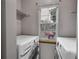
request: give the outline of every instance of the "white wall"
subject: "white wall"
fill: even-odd
[[[16,51],[17,53],[16,48],[16,0],[6,0],[6,59],[16,59],[17,55],[17,54]]]
[[[16,35],[20,35],[22,31],[21,30],[22,26],[21,28],[22,23],[20,18],[19,21],[17,18],[16,23],[17,23],[16,30],[17,28],[16,32]]]
[[[22,22],[22,34],[32,34],[37,35],[39,31],[39,26],[38,23],[39,25],[38,20],[39,20],[38,17],[38,13],[39,9],[38,11],[39,6],[47,5],[50,4],[54,4],[58,3],[58,0],[22,0],[22,8],[23,12],[29,15],[30,15],[30,16],[23,19]],[[38,2],[38,6],[36,6],[36,2]]]
[[[77,18],[75,17],[77,17],[76,13],[73,12],[78,12],[76,10],[76,6],[77,2],[76,1],[78,0],[61,0],[59,10],[59,26],[58,24],[59,29],[58,30],[59,36],[76,36],[76,30],[77,26],[76,28],[77,24],[76,26],[77,22]]]
[[[21,33],[21,24],[22,26],[21,22],[22,18],[21,20],[20,17],[15,18],[17,19],[16,23],[17,23],[16,29],[17,27],[16,35],[20,35]],[[17,5],[17,9],[21,11],[22,11],[22,0],[16,0],[17,4],[15,5]]]
[[[58,1],[60,0],[40,0],[38,1],[40,6],[42,6],[50,4],[58,4],[59,2],[59,15],[58,19],[59,17],[58,22],[59,22],[58,27],[58,36],[67,36],[70,37],[68,36],[75,37],[77,32],[77,31],[76,27],[77,29],[77,16],[75,12],[78,12],[76,10],[77,8],[76,3],[77,5],[77,0],[61,0],[61,2]]]
[[[22,21],[22,34],[28,34],[37,35],[38,33],[38,16],[37,11],[36,0],[22,0],[22,8],[23,12],[31,16],[27,17],[25,17]]]
[[[36,6],[36,2],[38,2],[38,5],[41,6],[52,4],[58,4],[59,2],[59,20],[58,31],[58,35],[61,36],[76,36],[76,25],[77,21],[76,17],[76,13],[73,12],[76,12],[76,1],[78,0],[61,0],[60,4],[59,1],[60,0],[22,0],[22,11],[27,14],[31,16],[27,17],[25,17],[22,21],[22,34],[34,34],[34,35],[38,34],[38,28],[39,30],[38,21],[38,8],[40,7]]]
[[[22,0],[16,0],[17,4],[15,5],[17,5],[17,9],[20,10],[22,10]]]
[[[77,23],[76,25],[77,21],[77,20],[76,16],[77,17],[76,13],[73,12],[77,12],[76,9],[77,9],[76,4],[77,4],[77,0],[61,0],[61,2],[58,1],[60,0],[40,0],[38,1],[40,6],[42,6],[50,4],[58,4],[59,2],[59,15],[58,19],[59,17],[58,21],[59,25],[58,23],[58,36],[72,36],[72,37],[76,36],[77,30],[76,32],[77,28],[76,30],[77,27]]]
[[[3,56],[2,59],[16,59],[17,58],[16,47],[16,0],[5,0],[1,1],[5,4],[1,4],[5,6],[3,6],[2,16],[2,19],[0,20],[4,20],[2,22],[2,32],[1,35],[2,33],[1,37],[2,35],[1,41],[2,39],[2,46],[5,46],[2,48],[2,52],[3,51],[1,56]],[[4,26],[4,27],[3,28],[3,26]]]

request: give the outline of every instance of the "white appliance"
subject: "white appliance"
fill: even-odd
[[[56,47],[58,55],[58,59],[77,59],[76,46],[76,40],[78,39],[74,38],[67,38],[63,37],[59,37],[58,36],[57,41]]]
[[[18,55],[17,59],[30,59],[31,57],[30,56],[34,53],[32,53],[37,45],[36,43],[39,41],[39,36],[29,36],[25,35],[21,35],[16,37],[17,49],[17,55]]]

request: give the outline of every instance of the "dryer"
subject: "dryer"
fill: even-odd
[[[36,43],[37,42],[39,41],[39,37],[37,36],[27,36],[21,35],[16,37],[17,39],[16,38],[17,48],[17,55],[18,55],[17,59],[29,59],[33,57],[29,57],[34,54],[32,53],[37,46]]]

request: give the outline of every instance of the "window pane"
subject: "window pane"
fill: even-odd
[[[41,15],[48,15],[49,13],[49,9],[48,8],[44,8],[42,9],[41,10]]]
[[[48,20],[49,18],[49,16],[41,16],[41,20]]]
[[[53,39],[55,36],[56,26],[56,22],[55,24],[56,20],[56,8],[42,8],[41,10],[41,14],[40,27],[40,37],[42,38],[46,38],[50,39],[49,36],[50,35],[51,35]]]

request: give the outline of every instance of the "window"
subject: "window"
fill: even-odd
[[[55,7],[51,7],[53,8],[41,8],[41,13],[40,26],[40,37],[43,38],[50,39],[55,37],[56,25],[56,9],[58,8]],[[49,36],[50,36],[50,37],[49,38]]]

